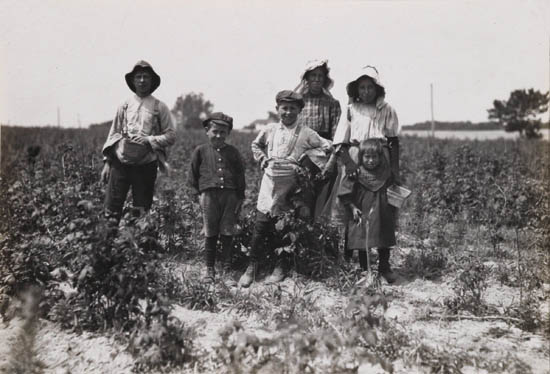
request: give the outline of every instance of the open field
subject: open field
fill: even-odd
[[[200,209],[186,188],[186,173],[192,148],[206,139],[201,131],[180,132],[169,157],[174,173],[159,178],[154,208],[148,216],[136,221],[128,215],[114,243],[106,239],[105,223],[101,219],[103,188],[98,182],[102,165],[99,151],[106,135],[102,129],[37,129],[2,127],[0,234],[0,343],[0,373],[128,373],[133,371],[195,373],[550,373],[550,320],[549,316],[550,276],[550,153],[548,141],[475,141],[402,137],[402,177],[413,193],[400,212],[398,243],[390,259],[400,278],[397,284],[367,287],[357,266],[339,260],[336,230],[329,225],[311,225],[289,218],[282,229],[297,238],[289,250],[295,253],[295,266],[290,276],[278,286],[265,286],[261,280],[247,290],[226,288],[221,282],[210,288],[201,283],[199,275],[203,267]],[[260,176],[249,147],[254,134],[234,132],[228,140],[242,151],[247,167],[247,189],[241,234],[237,239],[233,271],[239,276],[243,268]],[[29,146],[40,146],[38,154]]]
[[[506,132],[503,130],[458,131],[436,130],[433,135],[439,139],[452,139],[452,138],[464,140],[515,140],[519,138],[519,133],[515,132]],[[401,133],[405,135],[424,137],[431,137],[431,130],[406,130]],[[540,132],[543,140],[550,141],[550,129],[541,129]]]

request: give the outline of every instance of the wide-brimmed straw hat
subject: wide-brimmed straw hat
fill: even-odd
[[[150,94],[152,93],[159,87],[161,80],[160,76],[155,72],[150,64],[143,60],[141,60],[136,63],[131,71],[125,75],[125,79],[128,86],[133,92],[137,92],[134,85],[133,80],[135,73],[139,70],[145,70],[151,73],[152,77],[151,88]]]
[[[357,86],[360,79],[364,77],[368,77],[372,79],[375,84],[381,87],[382,91],[385,92],[385,88],[381,81],[380,76],[378,71],[375,67],[370,65],[367,65],[362,68],[354,75],[355,79],[347,84],[346,89],[347,93],[350,98],[358,96]]]

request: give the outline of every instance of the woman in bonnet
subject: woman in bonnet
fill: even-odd
[[[300,123],[310,128],[327,140],[332,140],[341,116],[341,107],[339,101],[334,98],[330,92],[334,82],[330,75],[330,70],[327,59],[318,59],[308,61],[300,77],[300,83],[294,90],[302,95],[304,100],[304,107],[300,113],[298,119]],[[333,166],[332,170],[325,172],[325,177],[321,183],[316,183],[314,188],[305,192],[303,197],[308,210],[308,216],[317,219],[329,197],[336,178],[336,170]],[[308,166],[314,173],[319,172],[324,168],[327,160],[326,155],[320,153],[308,152],[308,161],[304,161],[303,164],[310,161]]]

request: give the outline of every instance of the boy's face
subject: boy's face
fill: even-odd
[[[324,71],[322,67],[317,67],[307,73],[306,78],[310,92],[313,94],[319,94],[322,90],[325,80],[325,75]]]
[[[133,81],[134,85],[136,94],[140,97],[145,97],[149,95],[151,90],[152,80],[152,76],[149,71],[143,70],[139,70],[134,74]]]
[[[380,155],[374,150],[366,150],[363,154],[362,159],[362,163],[366,170],[372,170],[379,166],[381,160],[380,159]]]
[[[228,126],[218,124],[211,121],[208,130],[207,128],[206,134],[209,140],[214,147],[218,148],[224,145],[226,137],[229,135],[229,130]]]
[[[296,120],[298,116],[301,111],[301,107],[297,104],[292,102],[282,102],[276,107],[278,115],[281,119],[281,121],[285,126],[289,126],[293,124]]]
[[[359,98],[363,103],[367,104],[371,104],[375,102],[377,92],[376,91],[376,85],[370,78],[364,78],[359,81],[357,86]]]

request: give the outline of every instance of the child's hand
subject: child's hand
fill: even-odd
[[[260,165],[262,170],[266,168],[267,168],[267,167],[269,163],[270,159],[268,159],[267,157],[263,159],[262,160]]]
[[[237,203],[234,211],[236,216],[239,217],[240,215],[243,203],[243,201],[241,198]]]
[[[358,174],[358,170],[356,169],[351,169],[346,168],[346,176],[349,178],[353,180],[357,179]]]
[[[352,206],[352,210],[353,218],[354,222],[358,225],[362,223],[362,214],[361,210],[354,206]]]
[[[400,180],[398,175],[393,172],[392,172],[389,180],[389,184],[392,185],[402,185],[401,181]]]

